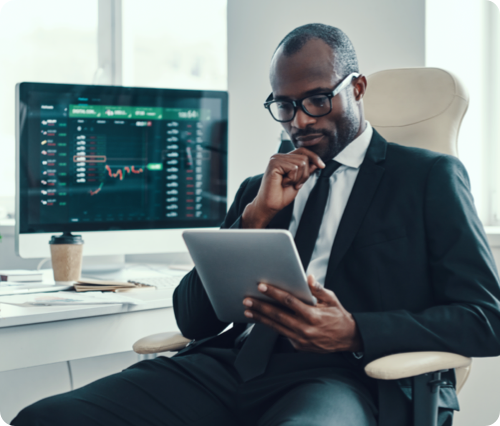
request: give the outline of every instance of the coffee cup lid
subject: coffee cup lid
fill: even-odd
[[[49,240],[49,244],[83,244],[84,242],[81,235],[74,235],[66,232],[59,236],[52,236],[50,242]]]

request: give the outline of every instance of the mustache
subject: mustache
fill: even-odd
[[[303,137],[314,134],[321,134],[325,136],[330,136],[330,132],[329,132],[325,129],[324,129],[305,128],[307,129],[302,129],[298,130],[291,135],[292,140],[294,140],[298,137]]]

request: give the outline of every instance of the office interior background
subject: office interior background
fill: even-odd
[[[411,67],[440,67],[452,71],[464,82],[470,92],[470,105],[460,130],[459,157],[468,170],[477,209],[485,227],[496,259],[500,265],[500,95],[500,11],[496,5],[486,0],[350,0],[311,0],[307,2],[296,0],[141,0],[9,0],[0,11],[0,217],[0,268],[35,268],[41,259],[20,259],[14,252],[15,134],[14,87],[20,81],[116,85],[171,88],[229,90],[229,139],[228,204],[241,183],[248,176],[263,173],[269,157],[277,150],[281,128],[261,106],[269,93],[268,68],[273,51],[283,36],[294,28],[305,23],[320,22],[340,27],[351,38],[357,51],[361,72],[366,75],[385,69]],[[0,372],[0,412],[7,423],[24,406],[46,396],[69,390],[68,371],[64,362],[30,368]],[[475,359],[468,383],[460,395],[462,411],[456,414],[454,425],[491,425],[497,420],[500,410],[500,398],[496,389],[500,376],[500,359]],[[72,361],[73,385],[77,387],[118,371],[137,361],[137,355],[131,351]],[[188,258],[186,252],[152,256],[159,262]],[[141,256],[130,253],[126,261],[141,261]],[[0,364],[2,351],[22,351],[22,348],[0,348]]]

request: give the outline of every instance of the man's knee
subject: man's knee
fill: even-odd
[[[31,405],[21,410],[11,423],[14,426],[41,426],[47,424],[46,422],[42,422],[44,417],[44,410],[41,406],[40,402]]]
[[[279,420],[279,422],[274,425],[277,426],[302,426],[306,425],[311,426],[344,426],[348,425],[365,426],[376,426],[376,420],[372,417],[363,416],[360,418],[352,419],[354,423],[350,422],[351,419],[348,419],[344,417],[340,418],[335,416],[330,418],[317,419],[302,415],[297,415],[295,416]]]
[[[46,398],[35,403],[21,410],[11,423],[12,426],[66,426],[72,423],[64,413],[69,411],[62,409],[59,395],[52,397]]]
[[[301,425],[320,426],[376,426],[376,408],[369,392],[359,384],[345,378],[322,378],[298,385],[286,393],[263,415],[259,422],[259,426],[297,426]]]

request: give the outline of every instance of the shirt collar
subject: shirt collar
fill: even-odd
[[[355,139],[342,150],[334,159],[337,162],[348,167],[355,168],[359,168],[363,161],[365,156],[373,134],[373,129],[370,123],[366,120],[366,127],[364,131]]]

